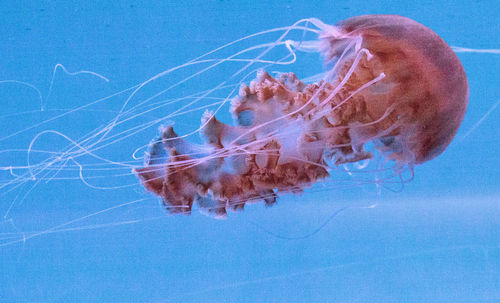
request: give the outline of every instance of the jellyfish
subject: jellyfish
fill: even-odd
[[[206,111],[201,118],[200,133],[204,140],[204,146],[194,145],[174,131],[173,125],[161,126],[159,136],[152,141],[146,154],[144,167],[135,168],[134,172],[147,190],[160,197],[168,210],[173,213],[189,214],[194,204],[203,212],[217,218],[224,218],[229,210],[241,210],[247,202],[263,201],[267,205],[274,205],[279,193],[296,193],[329,176],[328,167],[370,160],[375,150],[387,161],[393,161],[395,172],[429,161],[443,152],[453,139],[463,119],[468,104],[468,84],[462,64],[449,46],[431,29],[408,18],[394,15],[366,15],[346,19],[333,26],[316,19],[308,20],[320,29],[317,40],[305,41],[285,40],[287,48],[299,51],[320,53],[324,59],[325,72],[317,82],[307,83],[291,72],[274,76],[262,69],[249,84],[241,84],[238,95],[231,99],[230,112],[235,122],[232,126],[218,120],[214,112]],[[374,151],[369,151],[364,147],[369,143],[374,145]]]

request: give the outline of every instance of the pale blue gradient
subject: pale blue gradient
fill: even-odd
[[[493,111],[473,131],[468,133],[500,99],[500,55],[463,53],[458,55],[464,65],[470,85],[470,103],[465,119],[455,140],[441,156],[416,168],[414,180],[402,188],[318,187],[301,195],[284,197],[272,209],[257,204],[240,213],[231,213],[226,221],[218,221],[196,213],[191,216],[168,216],[159,203],[139,186],[120,190],[102,190],[89,188],[79,180],[41,183],[30,193],[31,181],[18,190],[0,196],[0,234],[5,245],[11,239],[18,242],[0,247],[0,302],[500,302],[500,107]],[[170,67],[178,65],[224,44],[249,34],[276,27],[287,26],[302,18],[315,17],[332,24],[347,17],[365,14],[398,14],[412,18],[430,27],[451,45],[472,48],[500,48],[500,7],[497,0],[477,1],[361,1],[199,1],[115,1],[103,4],[98,1],[7,1],[0,6],[0,80],[13,79],[30,83],[47,96],[54,67],[59,62],[71,71],[90,70],[106,76],[110,82],[88,75],[71,77],[58,72],[49,100],[44,99],[45,109],[74,108],[139,83]],[[23,85],[0,84],[1,115],[40,109],[37,92]],[[116,110],[118,106],[104,103],[99,109],[103,112],[87,112],[50,124],[48,129],[62,129],[70,136],[86,133],[109,119],[105,111]],[[0,138],[37,123],[33,114],[1,121]],[[21,146],[27,148],[36,131],[16,135],[0,143],[0,150]],[[65,147],[66,142],[55,136],[46,136],[41,144]],[[104,156],[117,156],[121,160],[131,160],[131,155],[111,147]],[[154,130],[148,135],[130,142],[131,147],[147,144],[154,135]],[[2,152],[0,164],[26,161]],[[199,123],[199,115],[192,115],[179,123]],[[125,203],[132,203],[89,218],[84,217]],[[71,125],[88,120],[88,130],[76,129]],[[0,171],[2,183],[11,177],[7,171]],[[32,230],[44,233],[22,241]],[[12,204],[18,193],[22,202]],[[110,184],[120,185],[120,178]],[[51,228],[69,222],[67,226]]]

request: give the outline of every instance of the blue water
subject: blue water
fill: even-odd
[[[500,133],[500,106],[485,116],[500,99],[500,55],[461,52],[460,56],[470,84],[470,100],[466,117],[454,141],[440,157],[415,168],[415,179],[404,186],[360,186],[329,182],[297,195],[283,196],[275,207],[252,205],[240,213],[231,213],[223,222],[196,213],[191,216],[169,216],[155,198],[145,192],[128,170],[95,172],[83,170],[85,185],[76,171],[53,170],[42,180],[28,180],[1,188],[0,203],[0,302],[500,302]],[[59,134],[76,139],[110,121],[125,99],[112,99],[41,125],[37,123],[140,83],[157,74],[243,36],[276,27],[289,26],[301,18],[314,17],[330,23],[361,14],[400,14],[414,19],[435,30],[449,45],[485,49],[500,48],[499,1],[291,1],[165,1],[161,4],[137,1],[115,1],[111,4],[87,1],[40,1],[3,3],[0,9],[0,80],[17,80],[31,84],[40,91],[15,82],[0,83],[0,156],[0,167],[23,166],[46,159],[34,151],[28,161],[26,150],[34,137],[47,129],[60,132],[42,134],[32,149],[61,150],[70,143]],[[158,124],[98,152],[100,156],[118,161],[132,161],[131,151],[155,137]],[[181,71],[144,90],[135,100],[142,100],[187,75]],[[59,68],[50,87],[55,65],[60,63],[71,72],[85,70],[107,77],[109,82],[87,73],[70,77]],[[199,124],[199,112],[172,121],[181,129]],[[5,185],[27,169],[0,170],[0,185]],[[210,87],[225,79],[223,67],[198,85]],[[194,92],[198,88],[180,84],[174,95],[178,97]],[[152,112],[126,128],[156,119],[161,113]],[[95,162],[89,155],[74,160],[81,164]],[[63,167],[79,168],[71,159]],[[298,67],[297,74],[308,72]],[[19,153],[8,149],[24,149]]]

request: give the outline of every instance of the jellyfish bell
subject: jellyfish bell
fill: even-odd
[[[329,69],[321,81],[307,84],[291,72],[274,77],[261,70],[249,85],[242,85],[237,96],[232,99],[230,110],[237,125],[231,126],[218,121],[212,112],[206,112],[202,118],[200,132],[205,140],[205,145],[201,147],[191,144],[176,134],[171,126],[162,129],[160,138],[151,143],[145,167],[133,169],[146,189],[161,197],[168,210],[175,213],[189,213],[194,203],[203,211],[216,217],[225,217],[227,209],[242,209],[245,203],[262,200],[268,205],[275,203],[278,192],[297,192],[328,176],[328,163],[335,165],[362,161],[372,158],[372,152],[365,150],[365,144],[374,143],[376,150],[388,160],[394,161],[396,169],[426,162],[442,153],[454,137],[464,116],[468,100],[468,85],[463,67],[451,48],[432,30],[408,18],[390,15],[375,15],[350,18],[334,26],[327,25],[316,19],[309,20],[321,30],[317,41],[288,42],[288,46],[297,50],[321,52]]]
[[[432,30],[408,18],[391,15],[370,15],[350,18],[339,23],[340,32],[349,37],[362,37],[362,47],[368,49],[373,56],[367,63],[367,68],[362,70],[369,78],[371,74],[385,73],[385,78],[361,94],[367,101],[367,113],[371,116],[379,116],[391,105],[396,105],[389,117],[374,127],[387,130],[387,124],[397,120],[401,121],[392,136],[396,140],[384,138],[384,142],[393,144],[397,141],[405,145],[405,151],[395,152],[392,156],[418,164],[430,160],[443,152],[455,135],[464,117],[468,101],[468,84],[463,66],[451,48]],[[339,43],[335,36],[326,33],[324,38],[326,45],[333,49]],[[326,50],[327,57],[337,55]],[[382,93],[378,91],[381,87],[385,88]]]

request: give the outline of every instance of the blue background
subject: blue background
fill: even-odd
[[[240,213],[231,213],[226,221],[218,221],[196,213],[188,217],[167,215],[158,202],[138,185],[114,190],[91,189],[79,180],[54,180],[50,182],[23,182],[19,188],[3,187],[0,204],[0,260],[0,302],[477,302],[500,302],[500,142],[500,108],[495,109],[471,134],[465,135],[500,99],[500,55],[463,53],[459,55],[468,76],[470,87],[470,103],[465,119],[455,140],[441,156],[416,168],[414,180],[401,189],[333,185],[327,182],[326,190],[310,190],[299,196],[283,196],[275,207],[253,206]],[[46,111],[40,112],[40,101],[35,92],[25,86],[8,83],[0,84],[1,138],[55,115],[58,109],[72,109],[141,82],[168,68],[181,64],[214,48],[249,34],[271,28],[290,25],[301,18],[315,17],[331,24],[351,16],[382,13],[408,16],[430,27],[451,45],[475,48],[500,48],[499,1],[385,1],[164,1],[154,4],[137,1],[92,2],[10,1],[0,6],[0,80],[13,79],[30,83],[40,89]],[[91,111],[80,111],[70,118],[61,119],[0,141],[1,166],[26,164],[26,154],[6,151],[13,148],[26,149],[34,135],[46,129],[55,129],[71,136],[83,135],[108,120],[121,104],[103,103]],[[102,154],[123,161],[131,160],[130,150],[148,142],[155,133],[155,126],[129,142],[128,150],[114,145]],[[58,72],[50,98],[46,99],[54,67],[59,62],[71,71],[91,70],[110,78],[109,84],[89,75],[71,76]],[[47,135],[38,144],[57,150],[68,143],[59,137]],[[110,179],[107,187],[133,183],[135,179],[129,175]],[[193,115],[178,123],[199,124],[199,113]],[[0,171],[3,185],[14,178],[6,171]],[[35,112],[12,116],[5,115],[27,111]]]

